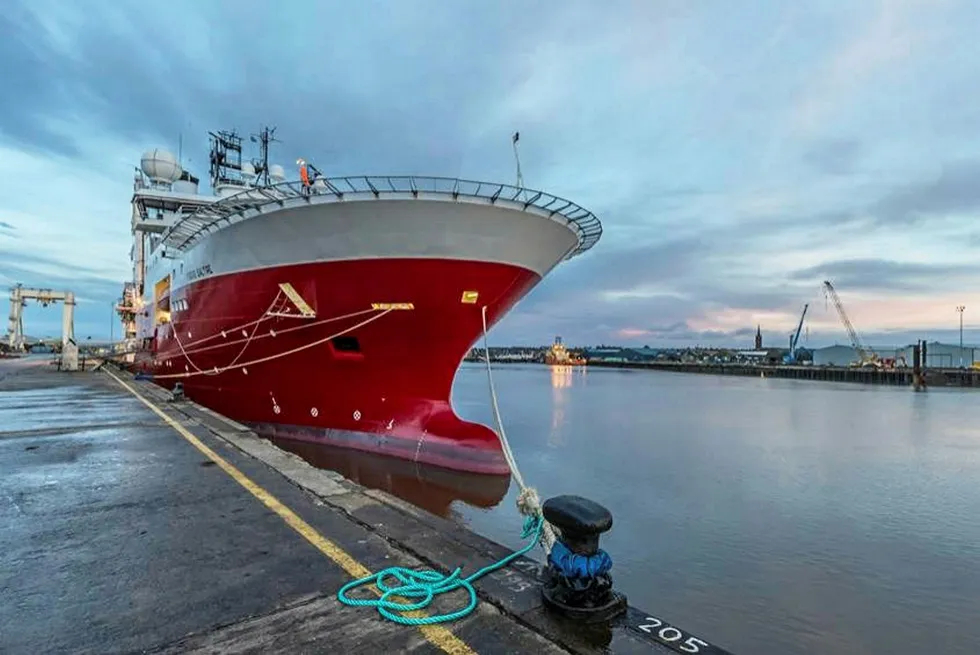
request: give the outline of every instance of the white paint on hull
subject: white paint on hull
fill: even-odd
[[[470,203],[408,199],[404,200],[376,200],[363,202],[307,204],[259,215],[229,226],[203,239],[184,255],[171,259],[161,257],[159,250],[150,257],[148,287],[169,273],[173,275],[171,288],[176,290],[197,279],[269,267],[312,262],[378,258],[439,258],[494,262],[519,266],[530,270],[542,277],[578,245],[576,233],[562,220],[552,220],[511,208]]]

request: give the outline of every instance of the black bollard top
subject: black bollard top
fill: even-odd
[[[613,519],[611,512],[603,506],[589,499],[574,495],[563,495],[547,499],[542,506],[544,518],[550,523],[555,526],[564,534],[590,535],[604,533],[612,527]]]

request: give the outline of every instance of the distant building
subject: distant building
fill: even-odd
[[[641,348],[631,348],[630,350],[642,359],[647,360],[656,360],[662,353],[661,349],[656,349],[645,346]]]
[[[768,351],[758,348],[754,350],[737,351],[736,356],[739,360],[748,363],[757,363],[761,364],[766,362],[768,355]],[[758,336],[756,340],[758,343]]]
[[[787,349],[771,348],[763,348],[761,349],[737,351],[736,358],[739,362],[747,363],[773,365],[781,363]]]
[[[633,362],[642,361],[655,358],[655,354],[649,354],[660,352],[645,347],[641,349],[636,349],[617,347],[598,347],[584,349],[582,355],[587,361],[606,362]]]
[[[757,328],[757,332],[755,336],[755,343],[754,347],[756,351],[762,351],[762,345],[761,324]]]
[[[980,354],[977,348],[965,346],[962,350],[956,345],[943,344],[938,342],[927,343],[925,367],[934,368],[959,368],[961,355],[963,367],[970,367]],[[846,366],[859,363],[860,358],[853,346],[835,345],[813,350],[813,364],[819,366]],[[904,365],[913,366],[913,345],[903,347],[885,346],[869,346],[868,348],[883,359],[894,359],[903,365],[900,360],[904,359]]]
[[[853,363],[857,363],[861,360],[855,349],[851,346],[839,345],[836,345],[812,350],[813,360],[813,365],[818,366],[848,366]]]
[[[959,368],[962,360],[962,367],[971,367],[977,361],[978,349],[971,346],[964,346],[961,351],[958,345],[945,344],[938,342],[926,342],[926,353],[925,366],[931,368]],[[909,345],[898,352],[904,356],[910,367],[913,361],[913,346]]]

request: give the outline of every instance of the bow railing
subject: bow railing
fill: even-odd
[[[266,206],[273,204],[283,207],[288,201],[292,206],[296,200],[310,202],[316,199],[340,201],[379,198],[438,198],[469,201],[482,200],[492,205],[500,204],[545,217],[562,217],[578,237],[578,246],[567,256],[572,257],[588,250],[598,242],[602,233],[601,222],[593,213],[571,201],[545,192],[510,185],[452,178],[424,176],[346,176],[317,178],[309,187],[297,181],[281,182],[267,186],[243,187],[241,191],[222,198],[178,220],[163,236],[164,243],[170,248],[181,250],[188,248],[205,235],[262,213]]]

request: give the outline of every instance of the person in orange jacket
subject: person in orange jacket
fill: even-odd
[[[296,161],[299,166],[299,170],[300,178],[302,182],[304,187],[309,187],[311,184],[308,168],[308,166],[304,159],[301,158]]]
[[[300,178],[305,192],[309,192],[317,178],[322,177],[322,175],[314,165],[308,163],[303,159],[301,158],[296,161],[299,166]]]

